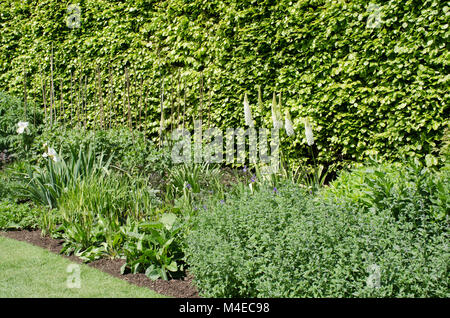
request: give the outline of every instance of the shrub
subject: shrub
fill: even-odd
[[[207,211],[203,211],[196,217],[193,230],[188,234],[186,244],[186,258],[202,296],[209,297],[448,297],[448,253],[447,249],[448,233],[433,223],[423,223],[420,231],[405,219],[395,220],[391,210],[371,209],[367,211],[347,200],[340,202],[306,195],[303,190],[294,185],[288,184],[277,189],[267,188],[227,200],[225,204],[219,203]]]
[[[396,219],[403,217],[417,223],[425,217],[431,218],[444,224],[449,222],[450,200],[449,196],[450,190],[450,170],[443,168],[439,171],[424,166],[418,162],[410,160],[399,164],[389,164],[372,161],[365,165],[350,171],[342,171],[337,179],[330,183],[329,187],[323,189],[321,195],[327,197],[332,196],[338,200],[348,200],[367,209],[389,210]]]
[[[22,177],[27,171],[28,167],[28,163],[24,161],[14,161],[0,171],[0,198],[7,198],[13,201],[24,201],[28,199],[21,193],[20,189],[26,186],[26,180]]]
[[[43,115],[41,109],[35,109],[34,104],[27,106],[33,109],[28,109],[26,116],[23,104],[19,99],[8,94],[0,91],[0,152],[6,150],[11,155],[17,157],[26,157],[28,154],[28,149],[24,149],[24,145],[31,145],[35,136],[42,130]],[[21,121],[25,121],[29,123],[29,126],[25,132],[19,135],[17,131],[18,126],[16,125]],[[1,160],[0,158],[0,168],[1,166]]]
[[[165,148],[158,150],[154,144],[145,138],[144,134],[137,132],[132,133],[126,128],[118,128],[106,130],[101,130],[67,129],[60,127],[61,128],[46,129],[41,135],[37,137],[32,150],[37,162],[42,161],[41,155],[42,145],[46,143],[51,145],[63,154],[69,154],[71,148],[79,149],[81,147],[93,146],[98,153],[103,152],[106,157],[111,157],[111,164],[131,174],[141,174],[159,172],[165,170],[171,166],[171,158],[169,152]]]
[[[0,199],[0,230],[23,229],[33,229],[37,228],[39,224],[39,220],[40,212],[39,210],[27,204],[18,204],[13,201],[5,199]]]
[[[181,237],[186,227],[182,220],[173,214],[169,213],[162,215],[158,222],[144,222],[136,223],[131,227],[126,227],[124,232],[125,236],[125,242],[123,251],[126,258],[126,262],[121,269],[122,274],[129,270],[133,273],[144,272],[146,276],[153,280],[160,278],[166,280],[170,277],[175,277],[181,275],[184,269],[184,255],[182,251],[182,242]]]

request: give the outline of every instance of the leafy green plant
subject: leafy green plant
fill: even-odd
[[[134,180],[128,177],[115,174],[107,175],[95,175],[79,180],[75,186],[65,192],[58,200],[60,225],[58,229],[59,235],[65,240],[63,252],[68,254],[73,253],[85,259],[90,260],[106,255],[115,257],[120,256],[124,238],[121,232],[121,227],[131,220],[138,221],[155,218],[156,208],[160,202],[157,196],[157,191],[153,190],[145,180],[140,179]]]
[[[86,148],[91,147],[95,148],[98,153],[103,153],[105,157],[111,158],[111,166],[124,171],[130,174],[155,174],[168,169],[171,165],[171,158],[167,148],[159,149],[140,132],[131,132],[126,128],[116,128],[105,130],[88,130],[76,128],[70,129],[63,127],[48,127],[41,135],[37,137],[33,145],[32,152],[37,164],[43,161],[41,154],[42,144],[50,144],[61,151],[63,154],[70,153],[72,148],[78,149],[81,147]]]
[[[175,200],[180,199],[182,204],[192,205],[193,200],[199,201],[205,195],[213,193],[223,193],[223,187],[221,182],[222,174],[219,167],[215,167],[205,163],[203,164],[184,164],[177,166],[175,166],[170,170],[169,179],[166,186],[166,200]]]
[[[5,199],[0,199],[0,230],[9,230],[30,229],[34,229],[38,227],[39,223],[40,210],[27,204],[18,204],[15,202]]]
[[[6,150],[12,155],[17,158],[23,159],[29,157],[29,150],[36,135],[39,134],[42,129],[43,118],[41,109],[40,111],[33,102],[28,106],[28,110],[25,114],[25,109],[22,101],[19,99],[4,92],[0,91],[0,151]],[[17,131],[19,127],[18,124],[19,122],[26,123],[26,129]]]
[[[437,171],[424,166],[419,162],[415,162],[411,160],[398,164],[385,164],[372,160],[365,165],[347,172],[343,171],[337,179],[330,184],[329,188],[325,188],[321,195],[326,196],[333,195],[336,200],[348,199],[354,203],[363,206],[367,209],[376,208],[381,210],[388,209],[396,219],[404,217],[412,221],[420,222],[425,216],[444,223],[449,221],[449,182],[450,174],[448,170]]]
[[[23,176],[28,179],[27,185],[22,189],[24,196],[34,201],[39,204],[53,208],[57,207],[57,201],[63,192],[75,186],[81,179],[97,174],[103,175],[108,173],[108,169],[111,159],[105,160],[103,154],[98,155],[93,147],[86,148],[81,147],[77,149],[71,147],[69,159],[65,159],[60,155],[54,155],[52,159],[48,158],[45,168],[34,167],[30,167],[27,174]]]
[[[170,277],[178,276],[183,270],[183,256],[180,239],[180,234],[183,229],[183,225],[174,214],[166,213],[156,222],[148,222],[138,223],[131,227],[123,231],[126,238],[124,249],[124,253],[126,257],[126,262],[120,270],[123,274],[129,269],[132,273],[145,272],[146,276],[153,280],[160,278],[166,280]]]

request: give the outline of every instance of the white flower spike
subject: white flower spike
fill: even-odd
[[[293,136],[295,133],[293,128],[293,124],[292,123],[290,114],[288,109],[286,109],[285,114],[285,129],[288,136]]]
[[[245,124],[250,127],[254,127],[254,124],[252,116],[250,107],[247,96],[247,93],[245,93],[244,96],[244,108]]]
[[[305,120],[305,132],[306,140],[308,145],[311,146],[314,144],[314,138],[312,129],[309,121],[307,117]]]
[[[276,96],[275,92],[273,93],[272,112],[272,117],[273,125],[275,129],[282,129],[283,127],[283,123],[280,110],[280,105],[277,105]]]
[[[24,133],[25,129],[27,129],[29,125],[29,123],[28,122],[24,122],[20,121],[17,125],[18,125],[17,133],[20,134]]]

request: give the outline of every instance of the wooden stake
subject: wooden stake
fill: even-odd
[[[63,81],[61,78],[60,87],[60,121],[62,118],[63,125],[65,125],[65,117],[64,110],[63,93]]]
[[[183,109],[183,129],[185,128],[185,124],[186,110],[186,100],[187,102],[186,93],[186,82],[184,82],[183,88],[184,92],[184,96]]]
[[[141,85],[140,83],[141,88],[141,92],[138,105],[139,105],[139,131],[141,131],[142,123],[142,106],[143,100],[142,102],[144,92],[143,83],[143,78],[141,78]]]
[[[208,95],[209,102],[208,109],[208,126],[210,129],[211,125],[210,127],[211,119],[211,97],[212,99],[211,94],[212,96],[211,92],[211,88],[209,88],[208,93],[209,97]]]
[[[203,72],[201,72],[201,79],[200,96],[200,113],[199,115],[201,123],[202,121],[203,104],[203,85],[204,87],[203,82]]]
[[[50,84],[51,82],[50,93],[50,125],[52,128],[53,123],[53,119],[54,103],[54,91],[53,72],[53,45],[52,43],[51,50],[50,67],[51,73]]]
[[[71,78],[70,95],[70,127],[73,127],[73,72],[71,69],[70,74]]]
[[[84,129],[88,128],[87,127],[87,81],[88,75],[84,76],[84,88],[83,101],[83,105],[84,123]]]
[[[40,78],[41,82],[42,94],[44,109],[44,114],[45,122],[47,119],[47,113],[46,96],[46,92],[45,81],[43,81],[42,70],[41,65],[39,65]]]
[[[113,102],[113,89],[112,76],[112,72],[111,65],[109,65],[109,101],[110,99],[109,106],[109,128],[111,128],[112,124],[112,118],[114,113]]]
[[[171,122],[170,120],[171,128],[171,133],[173,133],[174,121],[174,90],[173,79],[172,77],[171,94]]]
[[[180,98],[180,71],[178,71],[177,86],[176,100],[177,102],[178,107],[177,108],[177,128],[179,128],[180,122],[180,103],[181,105]]]
[[[24,67],[24,81],[23,85],[24,91],[24,114],[25,118],[23,119],[27,120],[27,82],[26,71]]]
[[[161,116],[160,120],[159,139],[159,148],[161,148],[162,142],[162,137],[164,126],[164,111],[163,107],[164,99],[164,78],[162,79],[161,88],[161,97],[160,99],[161,103],[160,108]]]
[[[132,132],[132,121],[131,114],[130,95],[130,81],[127,67],[125,67],[126,86],[126,92],[128,111],[128,123],[130,131]]]
[[[104,126],[104,117],[103,100],[102,91],[101,80],[101,76],[100,71],[98,66],[97,68],[98,86],[98,94],[100,110],[100,115],[101,127],[102,131],[105,127]],[[94,124],[95,126],[95,123]]]

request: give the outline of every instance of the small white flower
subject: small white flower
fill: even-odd
[[[17,133],[20,134],[24,133],[25,129],[28,128],[29,124],[28,122],[24,122],[20,121],[17,125],[18,125]]]
[[[308,145],[311,146],[314,144],[314,138],[312,129],[309,121],[307,117],[305,120],[305,132],[306,140]]]
[[[291,136],[295,134],[293,127],[292,120],[291,122],[291,117],[288,109],[286,109],[285,114],[285,129],[288,136]]]
[[[254,124],[252,116],[250,107],[247,96],[247,93],[245,93],[244,98],[244,108],[245,124],[250,127],[254,127]]]

